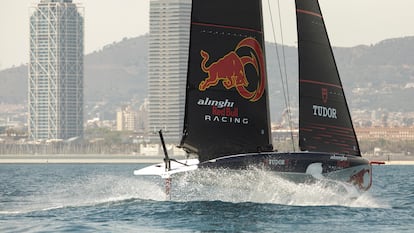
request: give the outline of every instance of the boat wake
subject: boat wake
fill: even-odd
[[[368,192],[362,193],[349,184],[330,180],[314,180],[307,182],[294,182],[290,180],[271,172],[258,169],[244,170],[240,171],[221,169],[223,170],[210,170],[199,170],[183,174],[174,178],[172,182],[171,200],[178,201],[213,201],[236,202],[248,202],[265,203],[300,206],[340,206],[355,207],[378,208],[387,208],[387,206],[372,197]]]
[[[262,203],[297,206],[339,206],[373,208],[389,208],[385,204],[375,199],[367,192],[362,194],[348,185],[325,180],[301,183],[296,183],[270,172],[257,169],[239,171],[231,170],[203,169],[177,175],[172,178],[171,197],[166,196],[164,188],[164,181],[158,177],[139,177],[133,176],[129,177],[109,175],[98,175],[56,184],[24,198],[2,206],[0,214],[19,214],[68,208],[99,206],[107,206],[144,201],[166,201],[181,202],[218,201],[236,203]]]

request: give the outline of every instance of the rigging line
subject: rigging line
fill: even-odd
[[[283,77],[282,67],[281,65],[278,47],[277,42],[273,20],[273,16],[270,3],[270,0],[267,0],[268,4],[270,19],[272,28],[273,38],[275,43],[275,47],[278,65],[281,79],[283,94],[285,105],[287,109],[288,113],[288,117],[289,125],[291,133],[291,136],[293,151],[295,151],[294,141],[293,134],[291,119],[290,112],[290,107],[287,95],[285,88],[287,88],[285,84],[284,83],[285,81]],[[280,20],[280,7],[279,0],[278,0],[279,18]],[[286,74],[286,64],[284,67],[285,74]],[[283,47],[283,38],[282,40],[282,49]],[[286,78],[286,83],[287,81],[287,75],[285,75]],[[283,55],[284,57],[284,52]]]
[[[285,77],[286,90],[287,96],[287,102],[288,108],[287,106],[288,115],[289,127],[291,132],[290,132],[292,143],[292,147],[294,152],[295,150],[294,139],[293,134],[292,117],[291,108],[290,95],[289,90],[288,79],[286,63],[286,58],[284,45],[284,41],[283,30],[281,13],[280,0],[277,1],[278,4],[278,8],[279,24],[281,38],[282,52],[283,61]]]

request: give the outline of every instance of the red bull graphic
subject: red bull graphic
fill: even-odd
[[[362,190],[368,190],[370,187],[372,183],[372,178],[371,171],[368,169],[364,169],[351,176],[349,182],[355,185]]]
[[[242,97],[251,101],[252,102],[258,101],[262,96],[264,92],[266,79],[265,75],[264,56],[259,42],[253,38],[246,38],[239,42],[239,43],[234,50],[225,55],[221,58],[207,67],[206,65],[210,57],[206,51],[202,50],[201,49],[200,54],[203,59],[201,63],[201,69],[209,75],[199,84],[199,90],[204,91],[210,87],[215,86],[221,81],[223,86],[227,89],[235,88]],[[248,90],[249,82],[244,68],[248,65],[252,65],[256,71],[257,75],[259,78],[257,86],[254,91]],[[237,53],[238,50],[246,47],[252,50],[250,56],[239,56]]]

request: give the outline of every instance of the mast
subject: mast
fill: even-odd
[[[261,1],[245,0],[193,0],[192,7],[190,38],[190,49],[187,78],[185,116],[183,135],[181,146],[187,151],[198,154],[200,162],[227,155],[271,150],[271,136],[265,59]]]
[[[324,152],[356,155],[360,156],[360,150],[351,118],[340,78],[319,5],[318,0],[296,0],[297,29],[298,33],[299,76],[299,145],[301,150],[307,151]]]

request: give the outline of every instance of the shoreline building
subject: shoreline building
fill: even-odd
[[[148,127],[150,143],[154,143],[158,144],[160,140],[157,133],[162,128],[166,143],[177,144],[181,138],[183,127],[184,110],[185,100],[185,87],[187,72],[187,66],[190,28],[191,0],[150,0],[150,19],[148,77],[149,77],[148,91],[149,95],[148,116]]]
[[[30,52],[28,90],[28,124],[29,140],[62,140],[79,137],[83,138],[83,87],[84,25],[83,8],[69,0],[40,0],[40,2],[30,8]]]
[[[122,106],[117,112],[117,116],[116,120],[117,128],[116,126],[117,131],[130,131],[135,132],[137,127],[137,112],[132,109],[131,106]]]

